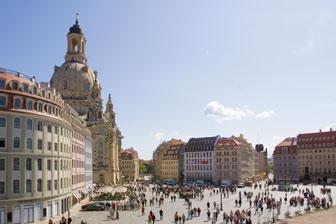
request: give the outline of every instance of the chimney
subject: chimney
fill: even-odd
[[[322,129],[319,129],[319,132],[322,132]]]
[[[330,128],[330,132],[334,131],[332,130],[334,129]]]

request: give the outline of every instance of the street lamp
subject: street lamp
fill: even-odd
[[[222,211],[223,210],[222,199],[223,188],[221,186],[220,189],[220,211]]]

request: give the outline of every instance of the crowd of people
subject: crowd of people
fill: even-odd
[[[184,201],[185,210],[177,210],[171,218],[175,224],[184,224],[193,219],[200,219],[201,214],[205,214],[206,220],[201,220],[213,223],[238,224],[252,224],[252,220],[260,219],[266,209],[268,211],[267,215],[272,213],[271,221],[275,221],[281,212],[281,207],[284,203],[287,207],[287,214],[290,207],[307,206],[304,211],[308,212],[313,209],[328,208],[333,205],[331,194],[324,195],[320,197],[316,197],[313,191],[308,189],[295,189],[285,194],[284,198],[280,197],[277,198],[273,195],[274,187],[271,183],[266,181],[264,184],[259,183],[244,189],[243,191],[235,187],[227,187],[219,188],[214,186],[178,185],[172,186],[157,184],[136,184],[129,186],[126,195],[128,200],[121,202],[106,202],[106,210],[110,211],[107,217],[116,220],[120,218],[120,210],[129,210],[138,211],[143,216],[147,217],[148,224],[153,224],[164,218],[165,210],[167,206],[162,206],[166,203],[175,203],[180,200]],[[71,224],[70,212],[68,218],[62,217],[60,224]],[[230,207],[225,203],[219,203],[228,198],[233,199],[229,201],[234,201],[234,205]],[[192,206],[197,201],[205,201],[206,207]],[[170,204],[170,209],[174,207],[174,204]],[[82,220],[81,224],[86,223]]]

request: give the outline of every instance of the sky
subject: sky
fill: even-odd
[[[116,122],[123,135],[123,148],[133,147],[138,150],[141,158],[150,159],[153,152],[160,142],[172,138],[187,140],[191,137],[198,137],[218,135],[227,137],[241,133],[253,144],[262,143],[267,147],[270,156],[276,144],[286,137],[335,126],[336,115],[336,1],[282,0],[273,1],[175,0],[151,1],[147,0],[99,1],[23,1],[13,0],[1,2],[0,25],[0,66],[36,76],[38,81],[48,81],[53,73],[53,66],[63,64],[66,47],[66,34],[75,21],[75,14],[79,12],[79,22],[87,40],[86,51],[89,67],[98,70],[105,104],[107,97],[110,92],[116,115]]]

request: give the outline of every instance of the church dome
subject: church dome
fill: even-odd
[[[55,66],[53,75],[50,81],[51,86],[61,93],[62,97],[65,99],[87,99],[91,89],[96,79],[96,73],[90,68],[86,65],[82,63],[76,62],[65,62],[61,67]]]

